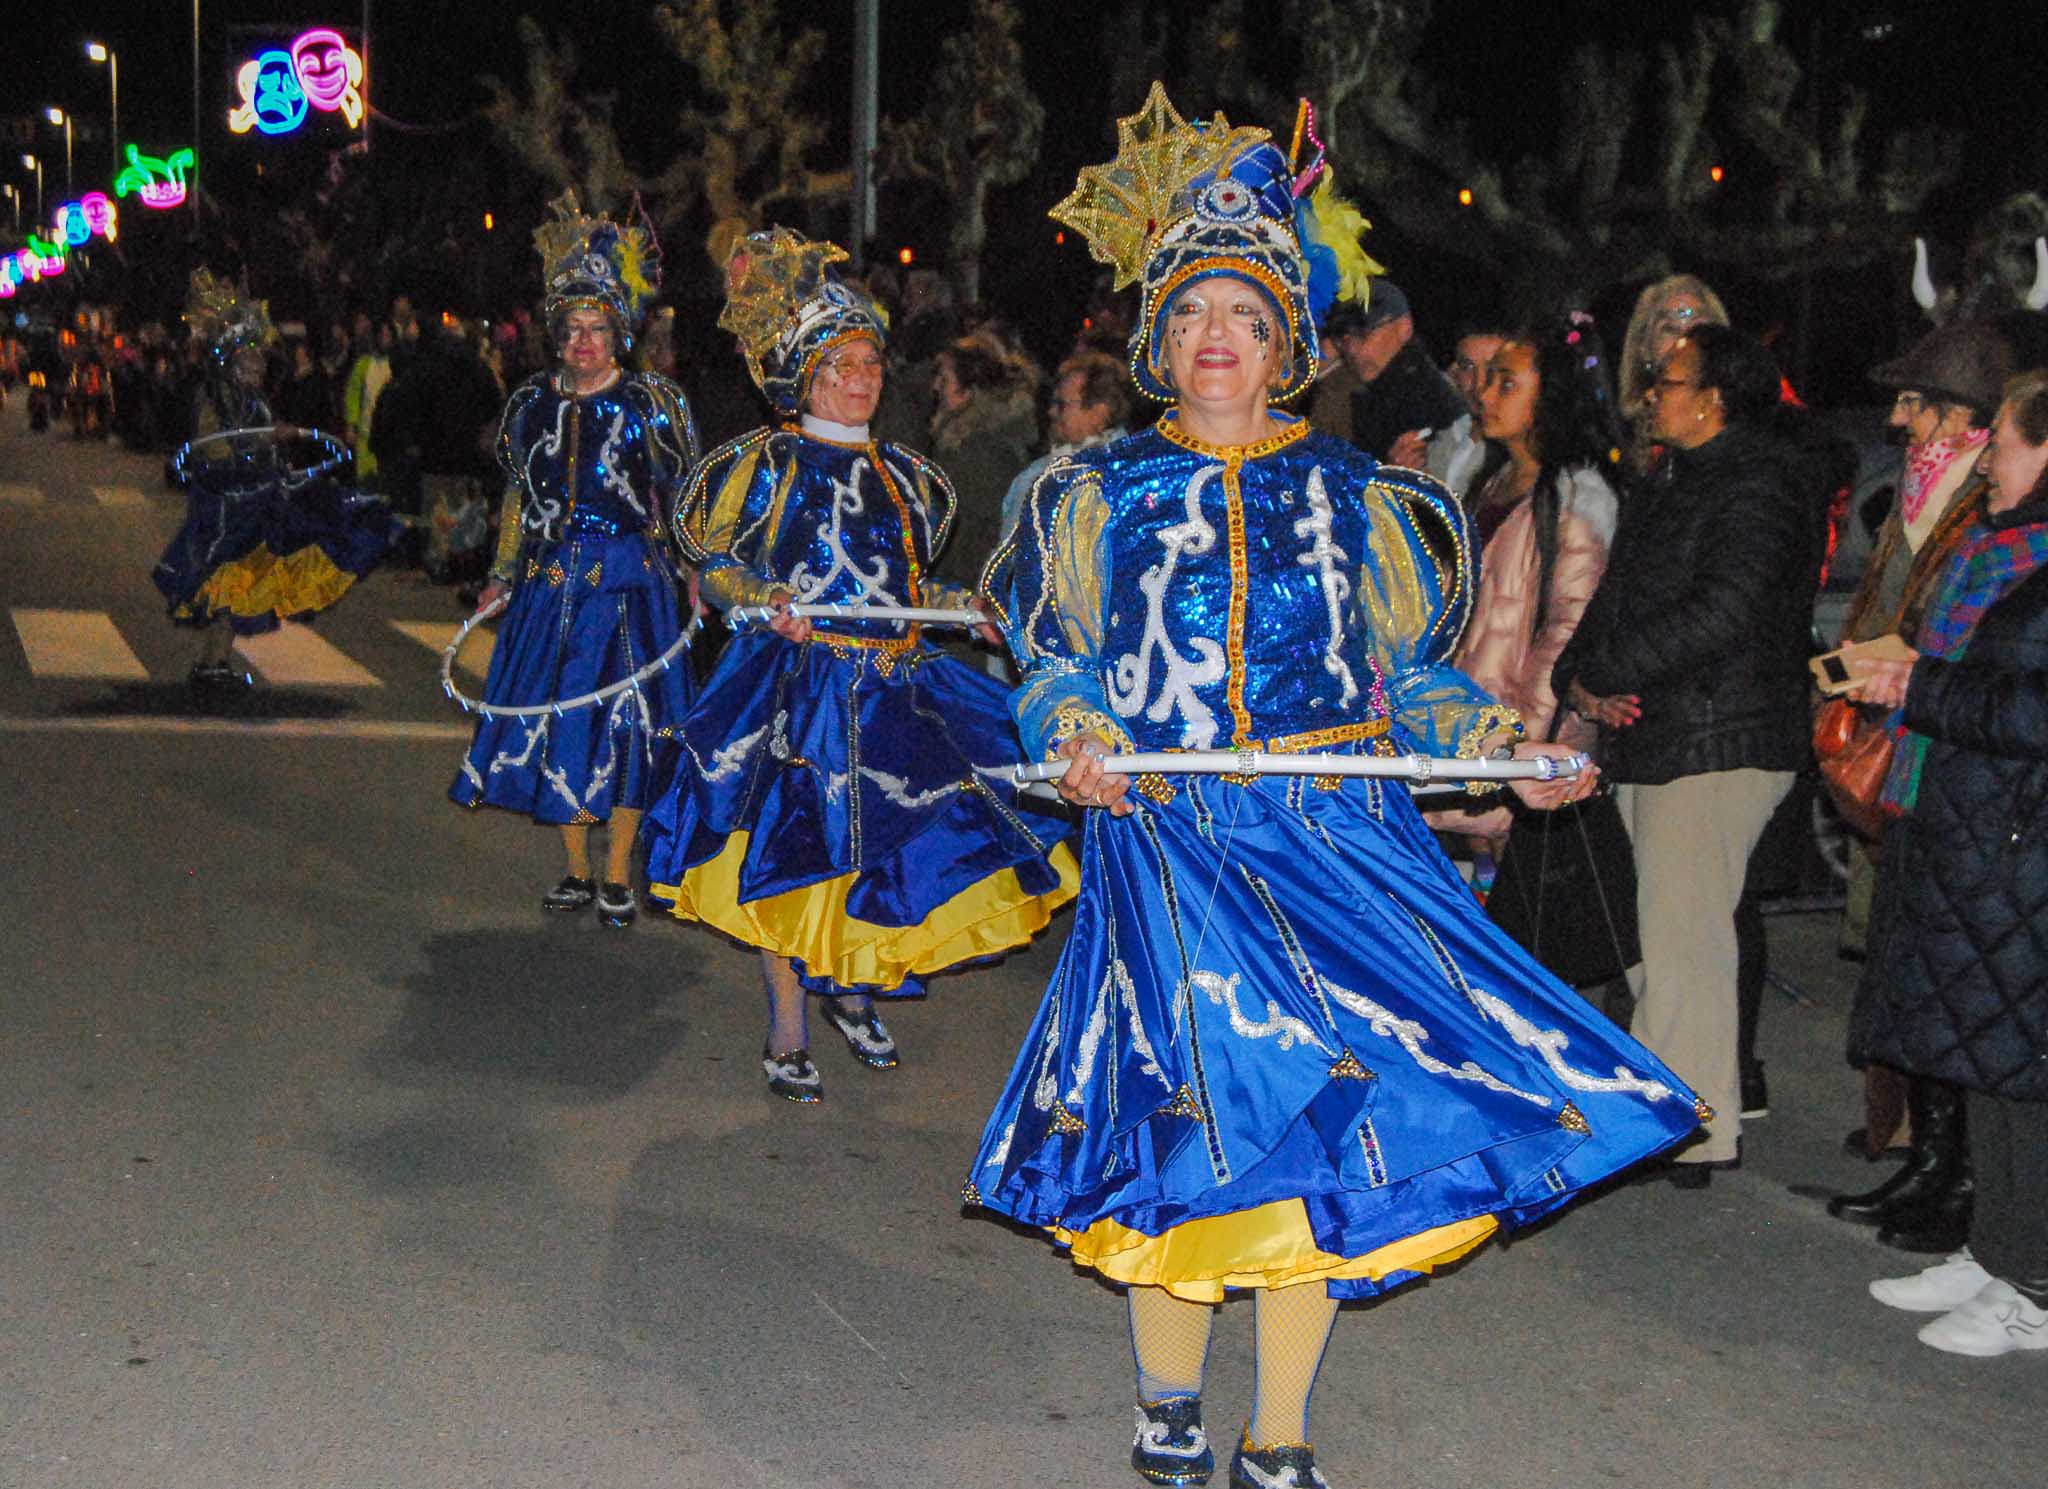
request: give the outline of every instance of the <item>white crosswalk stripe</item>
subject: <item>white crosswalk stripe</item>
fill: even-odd
[[[275,631],[236,639],[235,649],[269,684],[285,686],[342,687],[383,687],[382,680],[308,627],[288,621]]]
[[[94,499],[103,505],[121,507],[137,507],[145,504],[145,497],[141,488],[133,485],[113,485],[105,486],[95,485],[90,488]]]
[[[38,486],[29,483],[11,482],[0,482],[0,505],[27,506],[41,506],[45,499],[43,490]]]
[[[149,673],[105,612],[50,609],[15,608],[10,613],[33,675],[45,678],[94,678],[128,680],[145,680]]]
[[[388,623],[395,629],[434,653],[438,657],[461,627],[459,622],[393,620]],[[457,655],[456,664],[459,670],[480,678],[486,675],[493,652],[495,636],[491,630],[480,626],[469,634]]]

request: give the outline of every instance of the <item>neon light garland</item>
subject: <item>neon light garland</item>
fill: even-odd
[[[117,208],[104,193],[90,192],[77,201],[65,203],[57,209],[54,219],[54,230],[67,248],[81,246],[94,236],[100,236],[111,242],[117,236]]]
[[[236,79],[241,101],[229,112],[228,123],[231,132],[244,135],[253,129],[268,135],[288,134],[306,123],[311,109],[341,114],[348,127],[359,127],[364,113],[362,90],[365,76],[363,58],[336,30],[318,26],[299,34],[288,50],[268,49],[241,65]]]
[[[196,166],[196,157],[192,148],[180,148],[163,159],[142,155],[135,144],[125,145],[125,154],[129,164],[117,176],[113,184],[117,196],[125,197],[132,192],[138,194],[143,206],[157,210],[172,209],[183,205],[187,198],[186,172]]]

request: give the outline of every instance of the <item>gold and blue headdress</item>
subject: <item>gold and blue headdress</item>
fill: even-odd
[[[1295,169],[1304,139],[1315,145],[1312,109],[1302,104],[1291,155],[1282,155],[1266,130],[1231,126],[1220,112],[1209,122],[1183,120],[1156,81],[1139,112],[1118,121],[1118,153],[1111,162],[1083,169],[1073,192],[1048,215],[1083,234],[1095,259],[1114,268],[1116,288],[1141,282],[1143,299],[1130,351],[1131,374],[1140,390],[1159,401],[1174,400],[1162,351],[1164,306],[1186,285],[1207,277],[1229,276],[1260,289],[1281,313],[1289,333],[1285,381],[1273,393],[1283,399],[1307,387],[1317,375],[1319,320],[1338,298],[1365,302],[1371,275],[1383,272],[1362,250],[1357,239],[1369,224],[1333,190],[1321,145],[1305,168]]]
[[[190,277],[184,320],[206,343],[214,363],[222,368],[244,347],[268,348],[280,339],[268,311],[267,302],[252,297],[246,285],[214,276],[208,268],[196,268]]]
[[[621,353],[630,349],[634,333],[660,282],[660,252],[651,230],[642,223],[616,223],[606,216],[583,213],[572,189],[551,203],[553,218],[536,229],[533,240],[541,258],[547,287],[542,316],[558,342],[564,317],[574,309],[600,309],[611,317]]]
[[[859,288],[842,282],[833,267],[848,260],[846,251],[829,242],[813,242],[784,227],[746,235],[734,247],[727,264],[727,301],[717,324],[737,337],[750,374],[779,414],[789,418],[799,413],[819,361],[836,347],[865,336],[885,348],[888,322],[883,310]]]

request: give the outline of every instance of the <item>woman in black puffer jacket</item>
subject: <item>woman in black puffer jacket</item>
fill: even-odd
[[[2048,372],[2036,371],[2010,383],[1986,457],[1993,487],[1980,527],[1966,538],[1920,633],[1921,654],[1909,662],[1872,665],[1853,695],[1905,710],[1901,755],[1925,749],[1909,810],[1885,835],[1867,962],[1850,1024],[1851,1060],[1878,1062],[1965,1087],[1976,1191],[1966,1247],[1915,1276],[1872,1282],[1873,1296],[1902,1310],[1944,1313],[1919,1332],[1923,1343],[1976,1357],[2048,1347]],[[1911,758],[1896,763],[1887,795],[1903,795],[1911,776]]]
[[[1703,326],[1675,344],[1650,391],[1653,427],[1669,453],[1625,507],[1605,578],[1553,671],[1554,692],[1584,716],[1601,721],[1603,773],[1617,783],[1637,856],[1642,965],[1632,1032],[1692,1085],[1718,1113],[1705,1135],[1668,1172],[1674,1182],[1694,1188],[1738,1161],[1740,1124],[1734,912],[1756,839],[1807,758],[1811,611],[1826,545],[1826,499],[1835,486],[1832,451],[1802,409],[1779,407],[1781,380],[1769,353],[1754,339],[1723,326]]]

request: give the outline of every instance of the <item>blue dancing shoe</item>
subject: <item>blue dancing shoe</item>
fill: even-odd
[[[1306,1443],[1273,1445],[1262,1449],[1253,1449],[1247,1434],[1240,1442],[1231,1462],[1229,1483],[1232,1489],[1330,1489],[1328,1482],[1315,1465],[1312,1445]]]
[[[1214,1457],[1201,1422],[1199,1397],[1177,1397],[1150,1404],[1140,1401],[1136,1408],[1136,1430],[1131,1455],[1132,1467],[1151,1482],[1164,1485],[1205,1485],[1214,1471]]]
[[[806,1049],[799,1049],[778,1054],[763,1050],[762,1063],[771,1093],[793,1102],[809,1104],[823,1101],[822,1080]]]
[[[900,1062],[896,1042],[881,1020],[872,1002],[857,1014],[843,1012],[833,999],[823,999],[823,1010],[833,1026],[843,1037],[855,1057],[874,1069],[894,1069]]]

